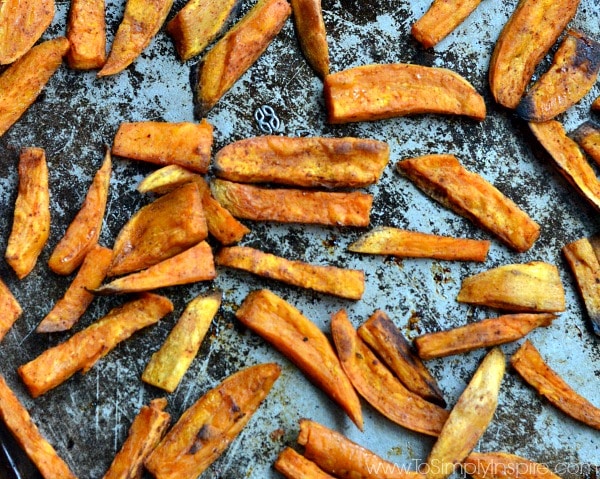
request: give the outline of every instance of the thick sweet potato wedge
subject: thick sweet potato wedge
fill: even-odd
[[[352,138],[335,138],[264,136],[237,141],[222,148],[215,156],[215,167],[217,176],[227,180],[245,183],[273,183],[304,187],[361,188],[377,182],[389,160],[390,150],[387,143],[375,140]]]
[[[321,0],[291,0],[291,5],[298,38],[301,48],[309,64],[322,79],[329,74],[329,54],[326,30],[323,18],[321,4]]]
[[[94,177],[81,208],[68,227],[64,235],[54,249],[48,261],[48,265],[53,272],[64,275],[69,275],[80,266],[89,251],[96,245],[101,232],[109,191],[112,162],[109,149],[107,149],[103,164]]]
[[[37,397],[68,380],[72,375],[81,370],[84,374],[90,370],[96,362],[107,354],[119,343],[128,338],[137,331],[157,322],[164,316],[173,310],[173,304],[165,297],[147,293],[119,307],[112,309],[105,317],[83,330],[75,334],[64,342],[45,351],[36,358],[18,368],[18,373],[25,384],[32,397]]]
[[[572,134],[571,136],[596,164],[600,166],[600,125],[590,121],[587,121],[579,126]]]
[[[213,138],[213,126],[204,120],[198,124],[189,122],[175,123],[153,122],[122,123],[117,131],[112,148],[112,154],[132,159],[149,162],[160,165],[176,164],[200,173],[206,173],[210,163]]]
[[[206,114],[233,85],[244,72],[259,58],[282,28],[285,22],[291,13],[291,8],[287,0],[259,0],[254,6],[204,57],[198,66],[196,92],[196,106],[195,113],[198,118],[204,118]]]
[[[40,433],[37,427],[33,422],[27,410],[7,384],[4,377],[0,374],[0,418],[6,425],[18,443],[38,469],[44,479],[76,479],[76,477],[65,462],[60,458],[55,450]]]
[[[465,169],[453,155],[427,155],[397,162],[397,169],[409,178],[424,192],[443,205],[495,235],[508,246],[519,252],[527,251],[539,237],[540,226],[534,221],[510,199],[479,175]]]
[[[55,16],[55,0],[4,0],[0,5],[0,65],[10,64],[17,60],[30,50],[48,27]]]
[[[329,341],[322,331],[294,307],[268,290],[260,290],[249,294],[236,313],[237,320],[269,342],[296,365],[310,380],[339,404],[357,426],[362,430],[363,422],[360,402]]]
[[[538,313],[544,312],[553,313],[565,311],[565,292],[556,266],[539,261],[522,264],[513,264],[505,265],[465,278],[462,283],[461,289],[457,297],[457,301],[471,304],[487,306],[508,311]]]
[[[360,253],[384,255],[390,255],[405,258],[429,258],[441,260],[474,261],[484,262],[490,246],[490,241],[447,237],[416,232],[390,227],[378,227],[362,236],[348,247],[349,251]]]
[[[0,343],[4,337],[18,318],[19,318],[22,313],[22,309],[19,303],[5,283],[0,278],[0,310],[3,314],[0,314]]]
[[[554,314],[531,314],[524,313],[520,314],[505,315],[495,318],[486,319],[449,330],[425,334],[414,339],[414,343],[420,357],[424,359],[430,359],[465,353],[475,349],[492,347],[514,341],[523,337],[536,328],[542,326],[549,326],[556,317]]]
[[[510,479],[514,478],[525,479],[561,479],[555,474],[545,466],[515,455],[502,452],[491,452],[485,453],[473,452],[462,462],[462,470],[474,479]]]
[[[546,54],[575,14],[580,0],[520,0],[516,9],[502,31],[496,45],[490,62],[489,77],[490,88],[495,99],[498,103],[507,108],[513,109],[517,107],[538,63]]]
[[[559,114],[565,111],[584,97],[595,84],[600,68],[600,44],[579,32],[570,31],[555,54],[552,66],[534,85],[522,99],[515,112],[522,118],[529,121],[543,122],[552,119]]]
[[[295,189],[273,189],[215,179],[211,184],[211,190],[215,199],[236,217],[249,220],[301,223],[309,223],[336,226],[348,226],[367,227],[370,221],[370,211],[373,199],[372,195],[359,192],[333,192],[311,191]]]
[[[405,388],[381,362],[360,338],[348,319],[345,311],[341,310],[332,316],[331,323],[331,329],[333,338],[342,367],[361,396],[382,414],[390,420],[406,428],[432,436],[438,436],[448,416],[448,412],[440,407],[426,401],[421,397]]]
[[[487,114],[483,98],[468,81],[451,70],[411,64],[372,64],[353,68],[326,76],[324,82],[324,94],[329,123],[335,124],[385,119],[400,116],[426,113],[464,115],[477,120],[483,120]]]
[[[65,38],[60,37],[37,45],[0,75],[0,137],[4,134],[25,112],[38,96],[45,85],[62,63],[62,59],[69,49],[69,41]]]
[[[208,392],[185,412],[145,462],[146,469],[151,472],[156,479],[196,479],[208,466],[213,463],[237,436],[266,397],[281,371],[281,367],[273,363],[267,363],[246,368],[228,377],[220,385]]]
[[[106,61],[106,37],[105,0],[71,0],[67,26],[67,34],[71,47],[67,55],[67,63],[71,69],[86,70],[102,68]]]
[[[18,169],[19,175],[19,181],[18,192],[15,204],[14,219],[5,254],[5,259],[15,272],[18,278],[21,279],[28,275],[34,267],[50,233],[50,214],[48,174],[45,152],[42,148],[25,148],[21,150]]]
[[[497,406],[500,385],[505,371],[505,356],[499,348],[494,348],[485,357],[452,410],[441,432],[428,457],[425,477],[429,479],[443,479],[447,477],[454,471],[455,467],[467,457],[487,428],[492,419]]]
[[[230,267],[250,272],[265,277],[281,281],[288,284],[344,298],[356,300],[360,299],[364,292],[365,285],[364,272],[359,270],[355,270],[326,266],[315,265],[300,261],[293,261],[248,247],[235,246],[221,249],[215,259],[217,265]]]
[[[102,68],[98,73],[99,77],[117,74],[129,66],[150,43],[163,24],[173,4],[173,0],[127,0],[123,19],[115,35],[109,56]]]
[[[335,479],[334,477],[328,474],[321,469],[313,462],[303,456],[290,447],[286,447],[278,456],[277,460],[274,463],[274,468],[280,473],[288,479]]]
[[[538,351],[528,339],[512,357],[510,361],[512,366],[526,382],[532,386],[536,391],[556,407],[569,416],[595,429],[600,429],[600,409],[578,394],[554,371],[545,362]]]

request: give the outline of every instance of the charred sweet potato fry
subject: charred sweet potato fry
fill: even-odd
[[[44,479],[76,479],[76,477],[65,462],[60,458],[55,450],[40,433],[37,427],[33,422],[27,410],[7,384],[4,377],[0,374],[0,418],[6,425],[18,443],[38,469]]]
[[[516,110],[517,114],[526,120],[540,122],[549,120],[562,113],[583,98],[595,84],[600,68],[600,44],[579,32],[570,31],[557,51],[554,57],[552,66],[534,85],[522,99]]]
[[[462,470],[474,479],[509,479],[513,478],[526,479],[560,479],[560,477],[553,473],[545,466],[515,455],[502,452],[490,452],[486,453],[472,452],[465,460],[462,464]]]
[[[326,266],[315,265],[300,261],[293,261],[248,247],[235,246],[222,249],[217,255],[215,260],[217,265],[230,267],[250,272],[265,277],[296,286],[344,298],[356,300],[360,299],[364,292],[365,285],[364,272],[359,270],[355,270]]]
[[[321,0],[291,0],[291,5],[298,38],[301,48],[309,64],[322,79],[329,74],[329,53],[327,41],[327,35],[322,13]]]
[[[384,142],[374,140],[353,138],[335,138],[265,136],[240,140],[224,147],[215,156],[216,175],[227,180],[245,183],[273,183],[304,187],[336,187],[361,188],[377,182],[389,160],[390,150],[388,145]]]
[[[464,353],[476,349],[500,345],[520,339],[536,328],[542,326],[549,326],[556,317],[554,314],[531,314],[523,313],[521,314],[503,315],[499,317],[487,319],[445,331],[425,334],[414,339],[414,343],[420,357],[424,359],[430,359]]]
[[[324,96],[329,122],[334,124],[385,119],[400,116],[426,113],[464,115],[477,120],[483,120],[487,114],[483,98],[468,81],[451,70],[411,64],[372,64],[353,68],[326,76],[324,82]]]
[[[4,337],[18,318],[19,318],[22,313],[22,308],[5,283],[0,278],[0,311],[3,311],[0,315],[0,343]]]
[[[465,169],[453,155],[427,155],[397,162],[397,169],[409,178],[423,191],[441,204],[494,234],[507,245],[519,252],[527,251],[539,237],[540,226],[534,221],[510,199],[479,175]]]
[[[564,413],[585,424],[596,429],[600,429],[600,408],[594,406],[589,401],[578,394],[554,371],[549,367],[533,344],[528,339],[511,358],[511,365],[527,383],[531,385],[536,391]]]
[[[69,41],[65,38],[60,37],[40,44],[34,47],[0,75],[0,137],[4,134],[24,113],[40,94],[45,85],[62,63],[62,59],[69,49]]]
[[[556,266],[543,262],[535,261],[530,263],[505,265],[465,278],[462,283],[461,289],[457,297],[457,301],[471,304],[487,306],[504,310],[535,313],[547,312],[552,313],[565,311],[565,292]]]
[[[282,28],[291,13],[291,8],[287,0],[259,0],[254,6],[204,57],[198,66],[196,92],[196,108],[195,113],[198,118],[203,118],[206,114],[233,85],[246,70],[259,58]]]
[[[112,310],[103,318],[85,329],[75,334],[64,342],[47,350],[36,358],[18,368],[18,372],[30,393],[35,398],[59,385],[81,370],[84,374],[90,370],[96,362],[107,354],[120,342],[128,338],[137,331],[158,321],[173,310],[173,304],[165,297],[147,293],[142,295],[138,298]]]
[[[48,261],[48,265],[53,272],[64,275],[69,275],[80,266],[87,254],[96,244],[101,232],[108,197],[112,164],[110,153],[107,149],[104,161],[101,167],[96,173],[88,191],[85,199],[79,211],[68,227],[64,235],[54,249]]]
[[[598,124],[588,121],[579,126],[572,134],[573,138],[586,153],[591,157],[594,162],[600,166],[600,127]]]
[[[142,477],[143,463],[159,443],[165,434],[170,422],[170,415],[164,411],[168,403],[165,398],[151,400],[150,405],[144,405],[135,418],[129,430],[128,436],[120,451],[116,455],[109,469],[102,479],[124,479],[129,478],[133,479]]]
[[[575,14],[580,0],[521,0],[507,23],[503,29],[497,42],[490,62],[489,77],[490,88],[496,101],[504,107],[513,109],[517,107],[538,63],[546,54]]]
[[[343,368],[352,383],[361,396],[367,400],[373,407],[390,420],[406,428],[432,436],[438,436],[448,416],[448,412],[437,405],[427,402],[421,397],[405,388],[399,380],[378,360],[374,354],[360,338],[347,317],[345,311],[341,310],[332,316],[331,325],[332,336]]]
[[[490,241],[447,237],[428,234],[389,227],[378,227],[362,236],[348,247],[349,251],[360,253],[384,255],[390,255],[405,258],[431,258],[441,260],[476,261],[481,262],[485,261],[490,245]]]
[[[291,305],[268,290],[260,290],[249,294],[236,313],[236,317],[240,322],[265,339],[292,361],[309,379],[337,402],[357,426],[362,430],[363,422],[360,402],[329,341],[320,329]]]
[[[265,399],[274,383],[280,375],[281,369],[277,364],[267,363],[246,368],[228,377],[220,385],[208,392],[185,412],[145,462],[146,469],[151,472],[156,479],[196,479],[231,443],[250,419],[261,403]]]
[[[446,403],[436,381],[417,355],[413,353],[409,343],[384,311],[378,310],[364,323],[357,330],[359,336],[385,363],[408,390],[420,396],[426,400],[446,408]]]
[[[218,202],[238,218],[260,221],[268,221],[317,224],[337,226],[368,226],[370,219],[370,211],[373,199],[372,195],[359,192],[333,192],[311,191],[295,189],[273,189],[215,179],[210,186],[214,197]]]
[[[105,0],[71,0],[67,26],[67,34],[71,47],[67,55],[67,62],[70,68],[80,70],[100,69],[106,61],[106,37]]]
[[[161,122],[148,122],[122,123],[117,131],[112,148],[112,154],[120,156],[161,165],[176,164],[200,173],[206,173],[210,163],[213,134],[213,126],[204,120],[199,124],[188,122],[175,123]]]
[[[6,261],[13,269],[20,280],[29,274],[34,267],[50,233],[50,201],[48,181],[48,173],[45,152],[42,148],[25,148],[21,150],[18,169],[19,177],[18,195],[15,204],[14,219],[5,254]]]
[[[290,447],[286,447],[279,455],[274,464],[274,468],[285,477],[289,479],[335,479],[320,468],[313,462],[303,456]]]
[[[37,333],[48,333],[69,330],[79,320],[95,297],[90,291],[100,286],[105,277],[112,258],[112,250],[96,245],[89,250],[76,276],[64,295],[38,325],[36,329]]]

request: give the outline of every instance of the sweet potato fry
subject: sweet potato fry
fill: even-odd
[[[556,407],[569,416],[595,429],[600,429],[600,408],[594,406],[589,401],[578,394],[554,371],[545,362],[539,352],[530,341],[526,340],[517,352],[512,356],[510,361],[512,366],[526,382],[532,386],[536,391]]]
[[[364,272],[359,270],[355,270],[326,266],[315,265],[300,261],[292,261],[248,247],[235,246],[222,249],[216,256],[216,264],[243,270],[258,275],[296,286],[344,298],[356,300],[360,299],[364,292],[365,285]]]
[[[549,326],[556,317],[554,314],[531,314],[523,313],[521,314],[505,315],[495,318],[486,319],[449,330],[425,334],[414,339],[414,343],[420,357],[424,359],[430,359],[465,353],[477,349],[500,345],[520,339],[536,328],[542,326]]]
[[[145,462],[145,466],[156,479],[196,479],[231,443],[250,419],[261,403],[265,399],[274,383],[280,375],[281,369],[277,364],[267,363],[246,368],[228,377],[220,385],[208,392],[185,412]]]
[[[516,9],[503,29],[497,42],[490,62],[489,77],[490,88],[495,99],[498,103],[507,108],[513,109],[517,107],[537,65],[555,42],[566,26],[574,16],[580,0],[521,0],[518,4]]]
[[[147,293],[119,307],[112,309],[105,317],[83,330],[75,334],[64,342],[47,350],[36,358],[18,368],[18,372],[30,393],[34,399],[64,382],[79,370],[86,374],[96,362],[107,354],[120,342],[128,338],[135,332],[158,321],[173,310],[173,304],[165,297]]]
[[[351,226],[364,227],[368,226],[370,219],[370,211],[373,199],[372,195],[359,192],[334,192],[312,191],[293,189],[273,189],[215,179],[210,186],[214,197],[218,202],[238,218],[260,221],[270,221],[300,223],[308,223],[337,226]]]
[[[71,47],[67,55],[67,63],[71,69],[86,70],[102,68],[106,61],[106,37],[105,0],[72,0],[71,2],[67,26],[67,34]]]
[[[291,8],[287,0],[259,0],[249,12],[205,55],[196,72],[197,80],[195,96],[196,104],[195,113],[198,118],[204,118],[206,114],[233,85],[246,70],[259,58],[282,28],[291,13]]]
[[[349,251],[360,253],[384,255],[390,255],[403,258],[431,258],[441,260],[476,261],[481,262],[485,261],[490,245],[490,241],[458,238],[439,236],[389,227],[378,227],[363,235],[348,247]]]
[[[137,190],[141,193],[152,193],[162,195],[172,191],[182,185],[196,180],[200,175],[176,164],[171,164],[154,171],[146,176],[138,185]]]
[[[79,319],[84,313],[94,298],[94,296],[90,291],[100,286],[105,277],[112,258],[112,250],[96,245],[89,250],[76,276],[64,295],[38,325],[36,329],[37,333],[48,333],[69,330]]]
[[[455,467],[467,457],[487,428],[492,419],[497,406],[499,389],[505,370],[505,356],[499,348],[494,348],[485,357],[452,410],[441,432],[428,457],[425,475],[427,479],[443,479],[447,477],[454,471]]]
[[[438,436],[448,416],[448,412],[440,407],[426,401],[421,397],[405,388],[381,362],[360,338],[348,319],[345,311],[341,310],[332,316],[331,323],[331,331],[341,364],[353,385],[363,398],[388,419],[406,428],[432,436]]]
[[[543,262],[535,261],[530,263],[505,265],[465,278],[462,283],[461,289],[457,297],[457,301],[470,304],[481,305],[509,311],[537,313],[546,312],[553,313],[565,311],[565,294],[557,267]]]
[[[222,292],[216,292],[209,295],[197,297],[189,303],[167,338],[159,350],[153,354],[142,375],[142,380],[148,384],[161,388],[170,393],[175,390],[195,357],[208,330],[221,304]]]
[[[583,98],[595,84],[600,68],[600,44],[579,32],[570,31],[555,54],[552,66],[534,85],[522,99],[515,112],[525,120],[540,122],[549,120],[562,113]]]
[[[596,111],[600,110],[600,96],[596,98],[592,104],[591,107],[592,110],[596,110]]]
[[[482,177],[465,169],[453,155],[426,155],[397,162],[397,169],[408,177],[423,191],[446,207],[492,233],[507,245],[519,252],[527,251],[539,237],[540,226],[533,220],[511,200],[504,195]]]
[[[284,476],[289,479],[336,479],[332,476],[331,476],[318,467],[315,463],[309,460],[289,447],[286,447],[279,455],[274,464],[274,468]]]
[[[0,278],[0,310],[3,314],[0,314],[0,343],[4,337],[18,318],[19,318],[22,313],[22,308],[5,283]]]
[[[323,18],[321,4],[321,0],[291,0],[291,4],[298,38],[303,53],[309,64],[322,79],[329,74],[329,53],[326,30]]]
[[[426,113],[464,115],[477,120],[483,120],[487,114],[483,98],[468,81],[451,70],[411,64],[372,64],[353,68],[326,76],[324,82],[324,94],[329,123],[335,124],[385,119],[400,116]]]
[[[29,274],[34,267],[50,233],[50,215],[48,173],[45,152],[42,148],[25,148],[21,150],[18,169],[19,175],[18,195],[15,204],[14,219],[5,254],[6,261],[13,269],[20,280]]]
[[[38,96],[49,79],[61,65],[63,56],[69,51],[69,41],[65,38],[60,37],[37,45],[0,75],[0,137],[4,134],[25,112]]]
[[[561,479],[555,474],[545,466],[515,455],[501,452],[494,452],[484,453],[472,452],[465,460],[462,464],[462,470],[474,479]]]
[[[262,290],[249,293],[235,315],[239,321],[270,343],[287,357],[315,384],[339,404],[357,426],[362,430],[363,422],[360,402],[327,337],[307,318],[291,305],[268,290]]]
[[[582,124],[572,133],[572,137],[579,145],[592,159],[596,164],[600,166],[600,125],[597,124],[590,121],[587,121]]]
[[[377,182],[389,160],[390,150],[386,143],[374,140],[353,138],[337,138],[264,136],[237,141],[222,148],[215,156],[216,175],[224,179],[245,183],[273,183],[304,187],[361,188]]]
[[[102,68],[98,73],[99,77],[117,74],[129,66],[150,43],[163,24],[173,4],[173,0],[127,0],[123,19],[115,35],[109,56]]]
[[[88,191],[85,199],[79,211],[68,227],[64,235],[54,249],[48,261],[48,265],[53,272],[64,275],[69,275],[80,266],[89,251],[96,245],[100,235],[108,197],[112,164],[112,160],[108,148],[101,168],[96,173]]]
[[[436,381],[417,355],[413,353],[409,343],[384,311],[378,310],[364,323],[357,330],[359,336],[385,363],[408,390],[420,396],[426,400],[442,407],[446,407],[446,403]]]
[[[112,154],[120,156],[161,165],[176,164],[200,173],[206,173],[210,163],[213,138],[213,126],[204,120],[198,124],[189,122],[174,123],[160,122],[148,122],[122,123],[117,131],[112,148]]]
[[[205,239],[208,233],[201,200],[201,196],[195,182],[184,185],[168,194],[143,207],[126,223],[117,236],[113,249],[113,257],[109,271],[108,276],[120,275],[146,268],[178,254]]]
[[[60,458],[54,449],[40,433],[26,409],[5,381],[4,377],[0,374],[0,418],[6,425],[18,443],[38,469],[44,479],[76,479],[76,477],[65,462]]]

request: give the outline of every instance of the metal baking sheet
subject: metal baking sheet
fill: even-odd
[[[367,289],[361,302],[342,301],[222,268],[214,282],[162,290],[176,305],[175,313],[120,345],[85,375],[79,375],[34,401],[19,380],[15,368],[67,338],[69,334],[38,335],[33,329],[65,291],[71,279],[53,275],[46,265],[50,253],[79,207],[93,175],[102,162],[104,144],[110,144],[120,122],[143,120],[194,121],[189,75],[193,61],[183,65],[177,58],[171,40],[162,30],[134,64],[118,76],[98,79],[93,72],[76,72],[62,67],[30,110],[0,140],[0,252],[6,249],[16,194],[18,151],[23,146],[41,146],[47,150],[52,200],[52,233],[34,271],[20,282],[2,259],[0,273],[23,307],[24,313],[0,345],[0,370],[29,411],[38,427],[80,478],[101,478],[126,436],[129,425],[141,406],[164,393],[141,383],[140,376],[151,353],[160,346],[189,299],[218,287],[224,291],[224,303],[199,353],[177,390],[167,396],[174,421],[201,395],[240,367],[271,360],[283,365],[283,374],[244,431],[202,477],[237,479],[278,477],[271,464],[285,445],[295,445],[299,419],[307,416],[335,429],[400,466],[415,470],[425,459],[434,441],[389,422],[363,401],[365,428],[361,433],[337,407],[280,354],[235,322],[234,311],[250,290],[269,288],[296,306],[328,333],[330,314],[343,307],[357,326],[376,309],[385,309],[409,339],[424,332],[441,330],[496,314],[489,310],[459,304],[454,300],[464,277],[502,264],[542,260],[558,265],[567,295],[567,311],[550,327],[537,330],[529,336],[550,364],[581,394],[600,406],[600,359],[598,339],[592,334],[561,250],[563,244],[598,231],[598,215],[559,176],[522,121],[493,103],[487,83],[489,57],[501,29],[518,2],[485,0],[457,30],[432,50],[424,50],[409,36],[410,26],[428,8],[429,0],[322,0],[329,38],[332,72],[368,63],[405,62],[451,68],[465,77],[484,95],[489,113],[482,123],[456,117],[418,116],[333,127],[326,123],[321,83],[301,56],[291,19],[264,54],[207,116],[215,128],[215,150],[233,141],[262,134],[254,114],[262,106],[270,106],[280,119],[276,135],[355,136],[384,140],[391,145],[391,160],[379,184],[367,189],[376,196],[370,226],[386,225],[460,237],[489,238],[487,234],[429,199],[395,171],[395,162],[411,156],[446,152],[456,154],[466,167],[481,174],[525,209],[542,227],[541,237],[529,252],[517,255],[493,239],[489,259],[483,264],[395,259],[354,255],[345,250],[365,230],[247,222],[253,231],[242,242],[285,257],[366,270]],[[575,422],[545,402],[509,369],[504,379],[497,413],[476,449],[508,451],[547,465],[563,477],[597,477],[600,446],[598,432]],[[116,158],[111,183],[111,193],[100,243],[111,247],[116,234],[133,212],[151,199],[136,192],[137,183],[156,167]],[[481,351],[427,362],[451,405],[455,402],[485,353]],[[572,26],[600,40],[597,0],[582,0]],[[600,92],[598,85],[576,106],[559,118],[569,131],[591,117],[590,103]],[[73,330],[81,330],[127,298],[98,298]],[[57,0],[57,17],[43,38],[63,35],[69,2]],[[109,45],[122,15],[124,1],[107,1]],[[37,477],[19,455],[25,477]],[[518,345],[512,344],[502,347],[508,357]],[[170,19],[184,2],[176,0]],[[243,0],[242,13],[254,2]],[[549,56],[539,68],[548,67]]]

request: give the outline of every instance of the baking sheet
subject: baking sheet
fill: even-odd
[[[494,240],[486,263],[473,264],[360,256],[345,250],[364,230],[246,222],[253,231],[242,242],[288,258],[366,270],[367,289],[361,302],[338,300],[222,268],[214,282],[162,290],[177,305],[174,313],[119,346],[84,376],[78,375],[36,400],[30,398],[16,374],[16,368],[69,337],[69,333],[38,336],[34,328],[64,292],[71,279],[52,275],[45,262],[82,202],[94,172],[101,165],[104,144],[110,144],[121,121],[194,121],[189,74],[194,61],[182,65],[163,30],[138,60],[119,76],[97,79],[94,74],[60,69],[28,113],[0,139],[0,252],[6,249],[16,194],[18,150],[25,146],[41,146],[47,150],[52,200],[52,232],[35,270],[20,282],[2,259],[0,273],[23,307],[24,313],[0,345],[0,369],[43,433],[80,478],[101,478],[125,438],[130,424],[141,406],[164,393],[139,381],[150,354],[159,347],[187,303],[198,294],[219,288],[224,291],[224,303],[197,357],[178,389],[167,397],[174,420],[201,395],[239,368],[265,361],[277,361],[284,371],[263,405],[237,439],[202,477],[238,479],[279,477],[270,466],[285,445],[295,445],[299,418],[309,417],[339,431],[391,461],[414,471],[425,459],[434,441],[385,420],[364,401],[365,430],[362,434],[338,408],[282,356],[235,321],[234,311],[250,290],[267,287],[291,302],[328,333],[330,314],[343,307],[357,326],[376,309],[384,309],[409,338],[494,315],[491,311],[454,302],[463,277],[503,264],[539,260],[557,264],[567,293],[567,311],[549,327],[535,331],[529,336],[550,364],[581,394],[600,406],[600,353],[560,250],[564,244],[598,231],[598,215],[559,177],[523,122],[493,104],[487,85],[488,60],[502,26],[516,6],[516,0],[501,2],[487,0],[453,33],[433,50],[424,51],[409,35],[410,25],[429,7],[427,0],[322,0],[333,71],[370,63],[408,62],[450,68],[467,78],[485,98],[489,113],[484,123],[454,117],[422,116],[340,126],[326,125],[321,84],[301,56],[291,20],[264,54],[207,116],[215,128],[215,150],[233,141],[262,134],[254,116],[256,109],[270,105],[280,120],[278,135],[360,136],[389,142],[392,158],[379,184],[367,189],[376,196],[370,226],[389,225],[438,234],[487,239],[489,235],[430,200],[393,169],[399,159],[430,153],[454,153],[466,167],[481,174],[526,210],[542,227],[541,237],[529,252],[517,255]],[[599,464],[599,433],[566,417],[540,398],[510,370],[505,375],[495,418],[476,448],[483,451],[504,450],[545,464],[563,477],[592,477]],[[100,243],[111,247],[115,236],[133,212],[151,199],[135,192],[138,182],[156,167],[115,158],[108,209]],[[455,402],[485,352],[479,352],[427,362],[451,405]],[[600,40],[599,14],[595,0],[583,0],[571,25]],[[570,131],[590,117],[590,103],[600,92],[597,84],[581,103],[559,118]],[[81,330],[127,298],[99,297],[73,330]],[[121,20],[124,2],[107,1],[108,44]],[[69,2],[58,0],[56,19],[43,38],[62,36]],[[518,345],[503,346],[508,358]],[[243,0],[242,14],[254,2]],[[177,1],[169,18],[184,4]],[[37,477],[26,468],[25,477]]]

